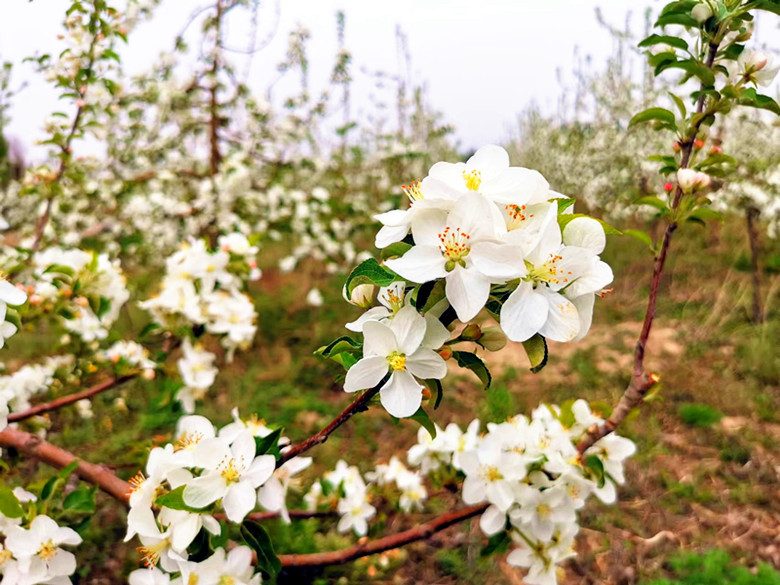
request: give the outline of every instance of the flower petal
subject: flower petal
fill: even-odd
[[[413,375],[422,379],[432,379],[430,378],[440,379],[446,376],[447,371],[447,367],[446,363],[438,353],[429,349],[419,348],[416,352],[409,356],[407,356],[406,365],[407,370]]]
[[[509,339],[516,341],[526,341],[539,331],[545,323],[549,310],[549,306],[546,298],[537,292],[531,283],[526,282],[520,284],[505,302],[501,309],[500,315],[501,327]]]
[[[475,269],[468,270],[456,265],[454,270],[447,275],[445,282],[445,295],[455,310],[460,321],[466,323],[476,316],[484,306],[488,299],[490,291],[490,280],[483,276]]]
[[[390,259],[385,262],[386,266],[405,279],[417,283],[423,283],[446,276],[445,264],[446,260],[437,246],[416,245],[408,251],[400,258]]]
[[[475,268],[481,273],[491,279],[502,282],[527,275],[527,271],[524,259],[523,249],[519,246],[484,241],[475,243],[471,248],[470,258]]]
[[[364,343],[364,357],[377,356],[387,357],[392,352],[397,350],[399,345],[395,334],[388,324],[377,322],[379,321],[368,321],[363,325]]]
[[[420,315],[414,307],[407,305],[400,310],[395,316],[390,323],[390,327],[397,341],[397,347],[403,353],[408,355],[415,352],[424,338],[426,327],[425,319]]]
[[[347,373],[343,389],[347,392],[354,392],[376,386],[382,379],[388,371],[389,365],[385,356],[372,356],[360,360],[350,368]]]
[[[565,342],[571,341],[576,338],[580,330],[580,320],[575,305],[569,300],[560,294],[546,289],[540,289],[549,305],[549,311],[545,325],[538,331],[541,335],[554,341]]]
[[[390,379],[380,391],[380,401],[382,405],[388,413],[397,418],[402,418],[412,416],[419,408],[422,401],[422,386],[414,379],[412,375],[405,371],[394,371]]]
[[[598,221],[589,217],[577,217],[569,222],[563,230],[563,242],[568,246],[575,246],[585,248],[590,250],[596,254],[600,254],[604,249],[606,245],[606,237],[604,229]]]

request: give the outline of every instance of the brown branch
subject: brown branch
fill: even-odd
[[[647,393],[659,380],[658,375],[644,371],[644,362],[645,350],[656,314],[657,301],[666,260],[672,237],[678,226],[677,220],[673,218],[667,225],[659,251],[654,261],[654,266],[647,306],[642,328],[635,347],[632,376],[629,384],[611,415],[602,426],[595,425],[589,429],[578,445],[578,450],[581,455],[598,440],[611,433],[623,422],[628,414],[641,403]],[[698,117],[690,133],[681,143],[681,161],[680,168],[688,168],[695,140],[704,119],[701,115],[704,110],[705,96],[703,92],[706,86],[702,83],[695,113]],[[718,48],[718,43],[710,43],[706,63],[707,68],[712,69]],[[678,182],[671,208],[674,213],[678,208],[684,194]]]
[[[83,480],[97,486],[103,491],[124,504],[129,503],[130,484],[118,477],[105,467],[81,460],[72,453],[55,446],[35,435],[9,427],[0,432],[0,447],[7,448],[13,448],[56,468],[62,469],[74,462],[79,462],[74,473]]]
[[[446,513],[428,522],[419,525],[411,529],[371,541],[356,544],[352,546],[338,551],[304,554],[279,555],[283,567],[318,567],[342,564],[356,559],[394,549],[422,540],[426,540],[436,533],[468,519],[479,515],[484,512],[489,504],[481,504]]]
[[[328,437],[354,415],[359,412],[366,410],[370,401],[379,391],[386,381],[383,379],[379,384],[363,393],[340,414],[324,428],[304,441],[293,445],[281,455],[277,462],[277,468],[286,462],[316,446],[327,441]]]
[[[21,421],[43,413],[55,410],[83,399],[88,398],[118,386],[138,376],[138,373],[132,373],[105,381],[79,392],[64,396],[46,403],[39,404],[31,407],[24,411],[8,414],[8,423]]]
[[[332,511],[313,511],[297,509],[289,509],[288,514],[291,519],[303,519],[328,518],[336,516],[338,512]],[[257,522],[278,518],[282,515],[278,512],[255,512],[247,515],[246,518]],[[225,519],[226,515],[218,513],[213,515],[217,520]]]

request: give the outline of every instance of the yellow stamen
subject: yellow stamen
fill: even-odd
[[[482,180],[481,177],[481,172],[477,170],[473,170],[469,172],[464,170],[463,173],[463,178],[467,189],[474,191],[478,191],[481,185]]]

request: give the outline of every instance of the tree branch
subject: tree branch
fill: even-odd
[[[676,219],[672,219],[667,225],[659,252],[655,259],[649,297],[642,328],[635,347],[632,377],[617,406],[604,424],[600,426],[595,425],[590,428],[577,447],[581,455],[598,440],[611,433],[620,425],[631,411],[641,403],[647,393],[660,379],[656,374],[646,372],[644,366],[645,351],[656,312],[656,307],[664,268],[672,237],[678,226]],[[700,116],[693,125],[691,133],[681,144],[681,168],[688,168],[695,140],[704,118]],[[710,43],[706,63],[707,68],[712,69],[718,48],[718,43]],[[678,182],[671,207],[673,211],[677,210],[684,194]],[[705,96],[703,92],[705,88],[703,82],[700,88],[701,92],[697,101],[696,114],[700,114],[704,111]]]
[[[0,447],[9,448],[14,448],[49,465],[59,469],[66,467],[75,461],[79,461],[74,473],[83,480],[97,486],[103,491],[126,505],[129,503],[130,484],[116,476],[113,472],[104,467],[81,460],[72,453],[55,446],[32,434],[9,427],[0,432]]]
[[[363,393],[339,415],[324,428],[304,441],[293,445],[285,451],[277,462],[277,468],[286,462],[303,453],[315,446],[324,443],[332,433],[358,412],[366,410],[370,401],[379,391],[384,384],[387,376],[379,384]]]
[[[477,505],[446,513],[432,520],[405,531],[374,540],[356,544],[350,547],[337,551],[307,554],[279,555],[283,567],[319,567],[342,564],[357,559],[401,547],[411,543],[430,538],[433,534],[473,517],[478,516],[486,510],[488,504]]]
[[[36,405],[29,408],[23,411],[9,414],[7,418],[9,423],[21,421],[43,413],[55,410],[83,399],[88,398],[118,386],[128,381],[137,377],[139,373],[132,373],[105,381],[79,392],[64,396],[49,402]]]

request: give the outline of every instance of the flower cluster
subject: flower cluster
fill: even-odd
[[[21,290],[5,280],[0,280],[0,349],[4,346],[5,340],[17,332],[17,326],[6,320],[8,305],[17,306],[25,303],[27,299],[27,295]]]
[[[579,400],[565,408],[542,405],[533,411],[530,419],[519,414],[500,424],[488,423],[486,433],[478,435],[479,421],[474,421],[465,434],[452,424],[434,439],[422,428],[418,444],[409,450],[409,461],[430,471],[446,464],[465,475],[461,496],[466,504],[489,503],[480,520],[480,526],[484,533],[491,536],[506,531],[518,545],[508,556],[508,563],[530,570],[525,580],[531,585],[552,585],[557,583],[556,572],[557,564],[574,554],[572,547],[578,528],[576,511],[583,507],[587,498],[592,494],[608,504],[616,500],[616,485],[624,482],[623,463],[636,450],[633,442],[612,434],[598,441],[580,457],[575,446],[588,427],[604,422],[592,413],[585,400]]]
[[[0,431],[7,426],[7,417],[10,412],[20,412],[30,408],[30,399],[36,394],[48,392],[55,381],[55,374],[58,369],[73,364],[73,356],[54,356],[47,358],[43,364],[27,364],[12,374],[0,377]]]
[[[359,536],[366,536],[368,529],[368,520],[376,514],[376,509],[370,502],[367,485],[356,466],[349,466],[344,460],[340,460],[334,470],[323,475],[322,481],[315,483],[306,495],[305,500],[310,510],[315,511],[324,499],[334,495],[336,508],[340,516],[337,527],[338,531],[343,533],[352,530]]]
[[[131,295],[126,286],[126,279],[117,260],[110,260],[107,254],[99,254],[83,250],[52,247],[34,254],[31,262],[33,270],[29,303],[33,306],[40,306],[44,311],[56,309],[66,330],[77,335],[85,342],[106,339],[110,328],[118,317],[121,308]]]
[[[595,220],[584,217],[559,217],[559,194],[552,192],[543,177],[535,171],[510,166],[507,152],[496,146],[485,146],[465,163],[436,163],[424,180],[406,188],[412,205],[406,210],[395,210],[377,216],[384,226],[377,235],[376,244],[382,248],[405,239],[410,230],[415,244],[399,258],[387,260],[386,266],[408,281],[419,284],[443,278],[446,297],[462,323],[472,320],[493,296],[501,303],[500,320],[502,329],[513,341],[525,341],[538,334],[556,341],[569,341],[582,338],[590,327],[594,298],[612,279],[612,270],[598,258],[605,245],[605,229]]]
[[[6,494],[6,504],[9,498],[13,499],[10,507],[15,512],[13,517],[8,517],[0,513],[0,536],[4,536],[4,542],[0,542],[0,573],[3,583],[10,585],[33,585],[47,583],[70,583],[69,577],[76,571],[76,557],[71,553],[59,547],[64,546],[73,546],[81,544],[82,539],[73,529],[60,526],[51,517],[44,515],[36,515],[27,526],[23,526],[23,510],[20,503],[35,502],[36,496],[20,488],[16,488]]]
[[[121,340],[116,342],[107,349],[98,354],[98,359],[108,361],[115,365],[116,369],[126,368],[142,370],[144,377],[151,379],[157,366],[155,362],[149,358],[149,354],[148,350],[138,343],[134,341],[126,340]]]
[[[181,327],[203,326],[207,332],[221,336],[221,342],[231,355],[236,348],[249,346],[254,338],[257,316],[251,299],[241,291],[244,276],[254,279],[261,277],[254,259],[257,250],[240,234],[235,233],[219,238],[219,248],[213,251],[208,249],[204,241],[192,238],[182,243],[181,247],[166,260],[166,272],[160,292],[155,296],[141,303],[142,307],[150,311],[158,324],[168,330],[174,330]]]
[[[234,422],[217,430],[208,419],[196,415],[183,417],[178,423],[175,442],[151,450],[144,475],[140,473],[132,481],[126,540],[139,536],[145,561],[150,565],[159,564],[167,572],[188,572],[188,548],[202,529],[219,536],[224,530],[213,514],[223,510],[228,522],[241,523],[257,505],[286,517],[285,500],[291,477],[312,462],[307,458],[294,458],[276,470],[276,454],[286,440],[257,420],[242,421],[234,410]]]

